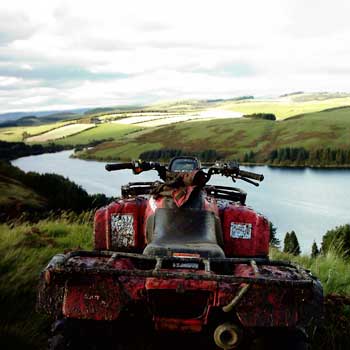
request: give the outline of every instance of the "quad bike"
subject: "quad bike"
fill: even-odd
[[[139,161],[128,163],[106,165],[107,171],[130,169],[136,174],[155,169],[162,181],[130,183],[121,187],[122,198],[97,211],[94,220],[94,251],[77,251],[54,256],[41,275],[38,297],[38,310],[55,318],[48,349],[154,349],[157,341],[168,334],[168,341],[160,347],[169,349],[173,347],[209,349],[309,349],[308,331],[317,325],[322,316],[323,291],[319,281],[307,271],[291,263],[269,259],[270,222],[245,204],[247,194],[239,188],[207,185],[213,173],[258,185],[264,176],[239,169],[238,163],[216,163],[205,170],[197,159],[192,157],[176,157],[167,167],[158,163]],[[179,334],[194,340],[175,346]]]

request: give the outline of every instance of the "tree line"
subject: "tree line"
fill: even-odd
[[[167,161],[174,157],[183,156],[191,156],[199,158],[202,162],[213,162],[217,160],[223,159],[223,156],[215,150],[210,149],[197,152],[190,152],[180,149],[169,149],[165,148],[165,149],[152,150],[143,152],[139,155],[139,158],[146,161]]]
[[[243,162],[248,163],[265,162],[269,164],[285,166],[291,165],[300,166],[350,166],[350,149],[344,149],[320,148],[312,150],[308,150],[303,147],[285,147],[283,148],[273,149],[266,158],[260,155],[260,154],[253,151],[246,152],[243,157]]]
[[[267,160],[275,164],[294,163],[304,165],[304,164],[317,165],[346,165],[350,164],[350,150],[346,149],[341,149],[321,148],[309,151],[302,147],[295,148],[288,147],[272,150],[269,155]]]
[[[330,251],[332,251],[346,259],[350,259],[350,224],[344,224],[346,225],[339,226],[327,231],[325,235],[322,238],[322,242],[320,248],[317,245],[315,241],[313,243],[311,247],[311,257],[315,258],[320,254],[326,254]],[[297,235],[293,229],[292,231],[286,233],[283,242],[283,252],[297,256],[301,254],[300,244],[298,240]],[[275,247],[280,247],[280,241],[276,237],[276,229],[273,224],[270,224],[270,244]]]

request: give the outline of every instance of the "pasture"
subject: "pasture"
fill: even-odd
[[[280,121],[256,120],[243,118],[194,121],[169,125],[162,127],[146,129],[129,135],[125,142],[119,141],[99,145],[80,156],[98,159],[133,159],[138,158],[140,153],[146,150],[165,148],[173,148],[191,151],[200,151],[204,149],[214,149],[228,158],[243,158],[244,154],[251,151],[258,153],[261,160],[269,154],[274,148],[289,147],[303,147],[309,150],[316,148],[350,148],[350,107],[327,111],[306,114]]]
[[[62,126],[58,128],[51,130],[48,131],[39,135],[30,137],[26,139],[26,142],[34,142],[39,143],[51,141],[59,139],[70,136],[95,127],[95,124],[79,123],[73,123],[75,124],[70,124]]]

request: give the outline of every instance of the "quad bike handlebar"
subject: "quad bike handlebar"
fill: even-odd
[[[236,162],[218,162],[208,168],[208,172],[206,174],[206,182],[208,182],[213,174],[217,174],[228,177],[231,177],[234,182],[237,179],[245,181],[254,185],[258,186],[260,185],[254,181],[263,181],[264,177],[263,175],[239,169],[239,164]],[[144,171],[156,170],[161,179],[165,180],[166,176],[166,172],[169,171],[166,166],[160,164],[156,162],[136,161],[138,160],[127,163],[121,163],[107,164],[105,167],[107,171],[113,171],[127,169],[131,169],[134,174],[139,174]]]

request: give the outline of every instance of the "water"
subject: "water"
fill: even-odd
[[[229,179],[218,176],[214,176],[209,183],[220,185],[231,185],[240,187],[248,192],[247,204],[268,217],[277,228],[278,238],[282,240],[286,232],[294,230],[297,234],[303,252],[310,252],[313,240],[320,244],[323,235],[327,230],[346,223],[350,223],[350,170],[338,169],[290,169],[270,168],[266,166],[247,167],[251,171],[264,174],[265,179],[258,188],[242,181],[235,184]],[[78,159],[70,158],[72,151],[62,151],[64,152],[25,157],[16,160],[12,163],[25,171],[35,171],[41,173],[55,173],[60,174],[79,184],[91,194],[96,193],[103,193],[109,196],[115,196],[120,194],[120,186],[128,182],[151,181],[158,179],[156,171],[145,172],[139,175],[133,175],[130,170],[126,170],[110,173],[104,170],[105,163],[94,161],[86,161]]]

